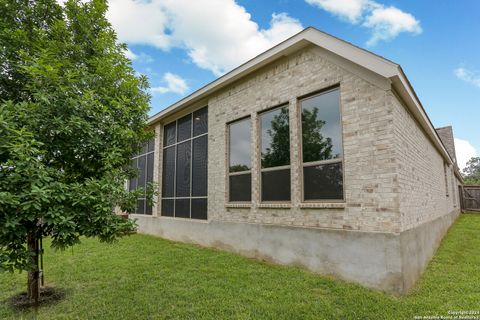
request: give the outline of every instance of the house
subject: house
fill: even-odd
[[[312,28],[308,28],[235,69],[150,118],[149,123],[155,131],[155,138],[134,161],[141,173],[130,188],[153,180],[161,185],[157,205],[151,208],[141,198],[136,213],[129,216],[137,220],[139,232],[156,235],[169,239],[218,248],[281,264],[298,265],[318,273],[331,275],[369,287],[400,294],[408,291],[422,273],[447,230],[460,213],[458,188],[463,182],[456,166],[451,128],[435,130],[406,76],[398,64]]]

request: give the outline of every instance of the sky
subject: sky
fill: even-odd
[[[453,126],[459,167],[463,167],[468,159],[480,154],[480,0],[449,1],[330,0],[109,0],[109,10],[107,16],[117,33],[119,41],[128,44],[127,56],[131,58],[134,69],[149,78],[152,98],[151,115],[156,113],[195,91],[246,61],[309,26],[316,28],[380,55],[401,65],[435,127]]]

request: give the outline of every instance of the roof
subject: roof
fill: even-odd
[[[457,164],[456,154],[455,149],[453,131],[452,126],[445,126],[447,127],[436,128],[437,133],[450,156],[454,161],[455,164]]]
[[[463,184],[463,178],[460,173],[460,169],[459,169],[457,160],[456,155],[455,145],[454,141],[453,130],[452,126],[445,126],[447,127],[436,128],[436,131],[440,139],[453,161],[454,170],[457,177]]]
[[[447,151],[424,109],[414,90],[403,71],[400,65],[373,53],[314,28],[309,27],[243,64],[154,115],[147,122],[151,125],[166,117],[204,99],[215,92],[238,80],[281,57],[285,56],[311,44],[318,46],[367,69],[385,78],[389,79],[394,90],[399,95],[437,149],[449,164],[453,164],[454,160]]]

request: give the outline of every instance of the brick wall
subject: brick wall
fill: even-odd
[[[389,83],[370,72],[326,53],[323,49],[311,46],[296,53],[281,59],[222,89],[208,98],[209,115],[208,212],[209,220],[337,229],[397,233],[451,212],[458,199],[447,197],[442,158],[412,117],[391,91]],[[340,203],[302,203],[302,174],[300,147],[300,114],[298,98],[335,85],[340,87],[344,160],[344,185],[345,201]],[[291,202],[287,204],[262,204],[260,200],[258,112],[288,102],[290,115],[291,177]],[[252,156],[252,205],[227,204],[227,123],[249,115],[252,122],[251,152]],[[162,147],[161,135],[162,126],[156,126],[157,146]],[[155,177],[161,182],[161,161],[156,167]],[[455,181],[451,167],[448,179]],[[156,159],[161,158],[161,152],[156,151]],[[160,217],[160,205],[155,213]]]
[[[390,94],[391,102],[394,108],[394,128],[396,140],[396,156],[399,190],[399,206],[402,231],[410,229],[418,225],[447,214],[458,208],[458,201],[456,179],[454,175],[453,166],[448,166],[443,158],[399,99],[395,95]]]
[[[378,87],[326,58],[323,52],[317,48],[311,47],[266,67],[252,75],[212,96],[209,101],[209,219],[228,221],[297,226],[375,231],[398,232],[400,228],[394,157],[393,108],[387,104],[387,94],[385,90]],[[297,98],[337,84],[340,86],[344,147],[344,180],[345,200],[343,204],[333,203],[301,204],[301,168],[299,126],[300,113]],[[292,200],[290,204],[268,205],[268,208],[260,203],[258,132],[256,124],[258,112],[286,102],[289,103],[291,139],[291,168]],[[226,207],[227,160],[227,122],[243,117],[248,115],[252,118],[252,205],[246,208]]]

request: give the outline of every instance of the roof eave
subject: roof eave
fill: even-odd
[[[306,29],[276,46],[266,51],[236,68],[182,99],[156,114],[149,119],[147,123],[151,125],[173,113],[181,110],[182,108],[195,103],[226,86],[247,75],[284,56],[286,56],[310,44],[302,35],[309,29]]]
[[[447,162],[453,164],[452,160],[441,141],[413,88],[404,73],[400,65],[345,41],[311,27],[309,27],[250,60],[170,106],[151,117],[147,123],[152,125],[166,117],[206,98],[216,91],[263,67],[281,57],[286,56],[310,44],[314,44],[345,58],[390,80],[395,91],[399,94],[431,140]]]
[[[398,65],[386,59],[326,33],[320,31],[312,27],[309,27],[250,60],[224,75],[156,114],[148,120],[148,124],[152,125],[171,114],[197,102],[216,91],[257,70],[283,56],[286,56],[310,44],[314,44],[343,57],[376,73],[386,78],[388,78],[396,72]]]

